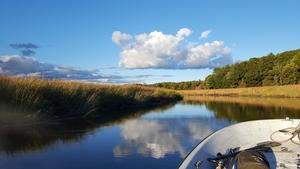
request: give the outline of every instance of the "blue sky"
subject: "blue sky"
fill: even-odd
[[[22,44],[26,43],[36,44],[39,48],[32,49],[36,53],[29,56],[39,63],[72,67],[72,72],[84,71],[93,72],[96,68],[98,73],[106,78],[115,77],[115,83],[117,78],[123,78],[124,82],[129,81],[151,83],[161,81],[178,81],[204,79],[212,70],[211,68],[216,66],[207,63],[202,60],[194,60],[200,64],[189,66],[181,66],[186,64],[185,60],[189,57],[187,53],[191,52],[190,45],[195,48],[206,43],[211,44],[215,41],[222,42],[219,52],[215,53],[218,57],[229,54],[233,62],[250,59],[250,57],[266,55],[271,52],[277,53],[282,51],[300,48],[300,15],[299,11],[300,1],[296,0],[281,1],[277,0],[254,0],[250,1],[232,0],[225,1],[215,0],[187,0],[183,1],[169,0],[155,0],[149,1],[131,0],[23,0],[1,0],[0,11],[0,56],[6,56],[6,61],[9,56],[21,56],[20,49],[12,48],[10,44]],[[133,39],[129,45],[125,44],[119,45],[112,41],[113,32],[120,31],[121,35],[129,35],[133,38],[144,33],[148,36],[154,31],[161,32],[160,36],[169,35],[176,37],[178,31],[185,28],[191,31],[188,35],[184,35],[176,47],[182,48],[171,52],[171,59],[168,55],[168,61],[164,58],[158,63],[150,59],[160,59],[170,53],[163,50],[168,48],[152,49],[147,53],[147,48],[136,45],[137,41]],[[200,38],[201,33],[208,30],[212,30],[207,38]],[[132,63],[146,58],[148,64]],[[138,49],[137,55],[130,55],[135,49]],[[151,58],[158,52],[164,52],[156,54],[160,56]],[[125,63],[121,67],[118,62]],[[11,66],[10,70],[18,69]],[[231,52],[224,52],[225,48]],[[139,56],[145,54],[144,58]],[[19,59],[18,61],[27,62]]]

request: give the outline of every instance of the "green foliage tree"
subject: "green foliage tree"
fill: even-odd
[[[298,65],[297,65],[293,62],[292,62],[288,64],[283,67],[283,75],[282,80],[284,85],[287,84],[297,84],[299,82],[300,76],[299,78],[300,74],[299,69]]]
[[[276,54],[271,53],[260,58],[252,58],[248,61],[245,61],[227,66],[219,68],[215,68],[212,74],[206,77],[205,81],[192,81],[173,83],[175,82],[167,82],[154,84],[149,86],[151,86],[177,90],[198,89],[207,89],[230,88],[247,87],[266,86],[279,85],[296,84],[300,84],[300,49]]]
[[[272,53],[266,56],[259,58],[252,58],[248,61],[238,63],[220,68],[215,68],[212,74],[206,78],[204,83],[206,88],[210,89],[225,88],[248,87],[263,86],[278,85],[295,84],[300,83],[300,49],[296,50],[280,53],[276,55]]]

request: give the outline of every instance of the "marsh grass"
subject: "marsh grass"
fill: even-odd
[[[181,97],[178,93],[166,90],[135,85],[104,85],[75,82],[54,80],[43,80],[36,78],[25,78],[0,76],[0,102],[14,106],[22,107],[22,108],[38,112],[35,116],[67,117],[80,117],[103,116],[112,113],[119,113],[124,110],[139,109],[144,107],[148,107],[161,105],[176,101],[181,99]]]
[[[183,97],[198,96],[237,96],[258,97],[268,97],[289,98],[300,98],[300,85],[286,85],[284,86],[275,86],[255,87],[243,88],[223,89],[218,89],[198,90],[188,90],[178,91]]]
[[[245,106],[251,106],[270,107],[274,107],[278,109],[291,109],[299,111],[300,109],[300,99],[298,98],[287,98],[261,97],[242,97],[222,96],[186,96],[183,103],[192,104],[199,104],[207,102],[214,102],[232,104],[239,104]]]

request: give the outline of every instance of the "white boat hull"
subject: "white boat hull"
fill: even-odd
[[[206,159],[209,158],[216,157],[217,153],[227,154],[229,148],[238,148],[241,150],[256,146],[257,144],[262,142],[271,141],[270,136],[274,132],[285,128],[292,127],[296,127],[300,123],[300,119],[287,120],[279,119],[274,120],[262,120],[252,121],[240,123],[227,127],[216,132],[209,136],[205,139],[198,145],[194,149],[186,158],[182,163],[178,169],[195,169],[195,164],[199,161],[201,162],[200,169],[206,169],[215,168],[215,164],[211,163]],[[281,168],[295,168],[299,167],[300,155],[300,146],[291,142],[292,141],[288,141],[279,146],[271,150],[274,152],[266,153],[265,154],[270,164],[270,169]]]

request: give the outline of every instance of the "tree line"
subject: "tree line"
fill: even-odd
[[[149,86],[163,88],[177,90],[186,90],[199,89],[204,84],[203,81],[199,80],[195,80],[195,81],[176,82],[165,82],[157,83],[149,85]]]
[[[170,82],[156,83],[149,86],[171,89],[180,90],[203,89],[235,88],[246,87],[271,86],[275,85],[300,84],[300,49],[276,54],[271,53],[265,56],[258,58],[252,58],[247,61],[237,63],[223,67],[214,69],[212,74],[206,77],[205,81],[198,80],[194,81],[176,82]]]
[[[300,83],[300,49],[298,50],[289,51],[273,55],[275,54],[271,53],[269,55],[258,58],[251,58],[250,60],[230,65],[220,68],[215,68],[212,74],[208,76],[205,80],[205,88],[211,89],[226,88],[250,87],[280,85],[295,84]]]

